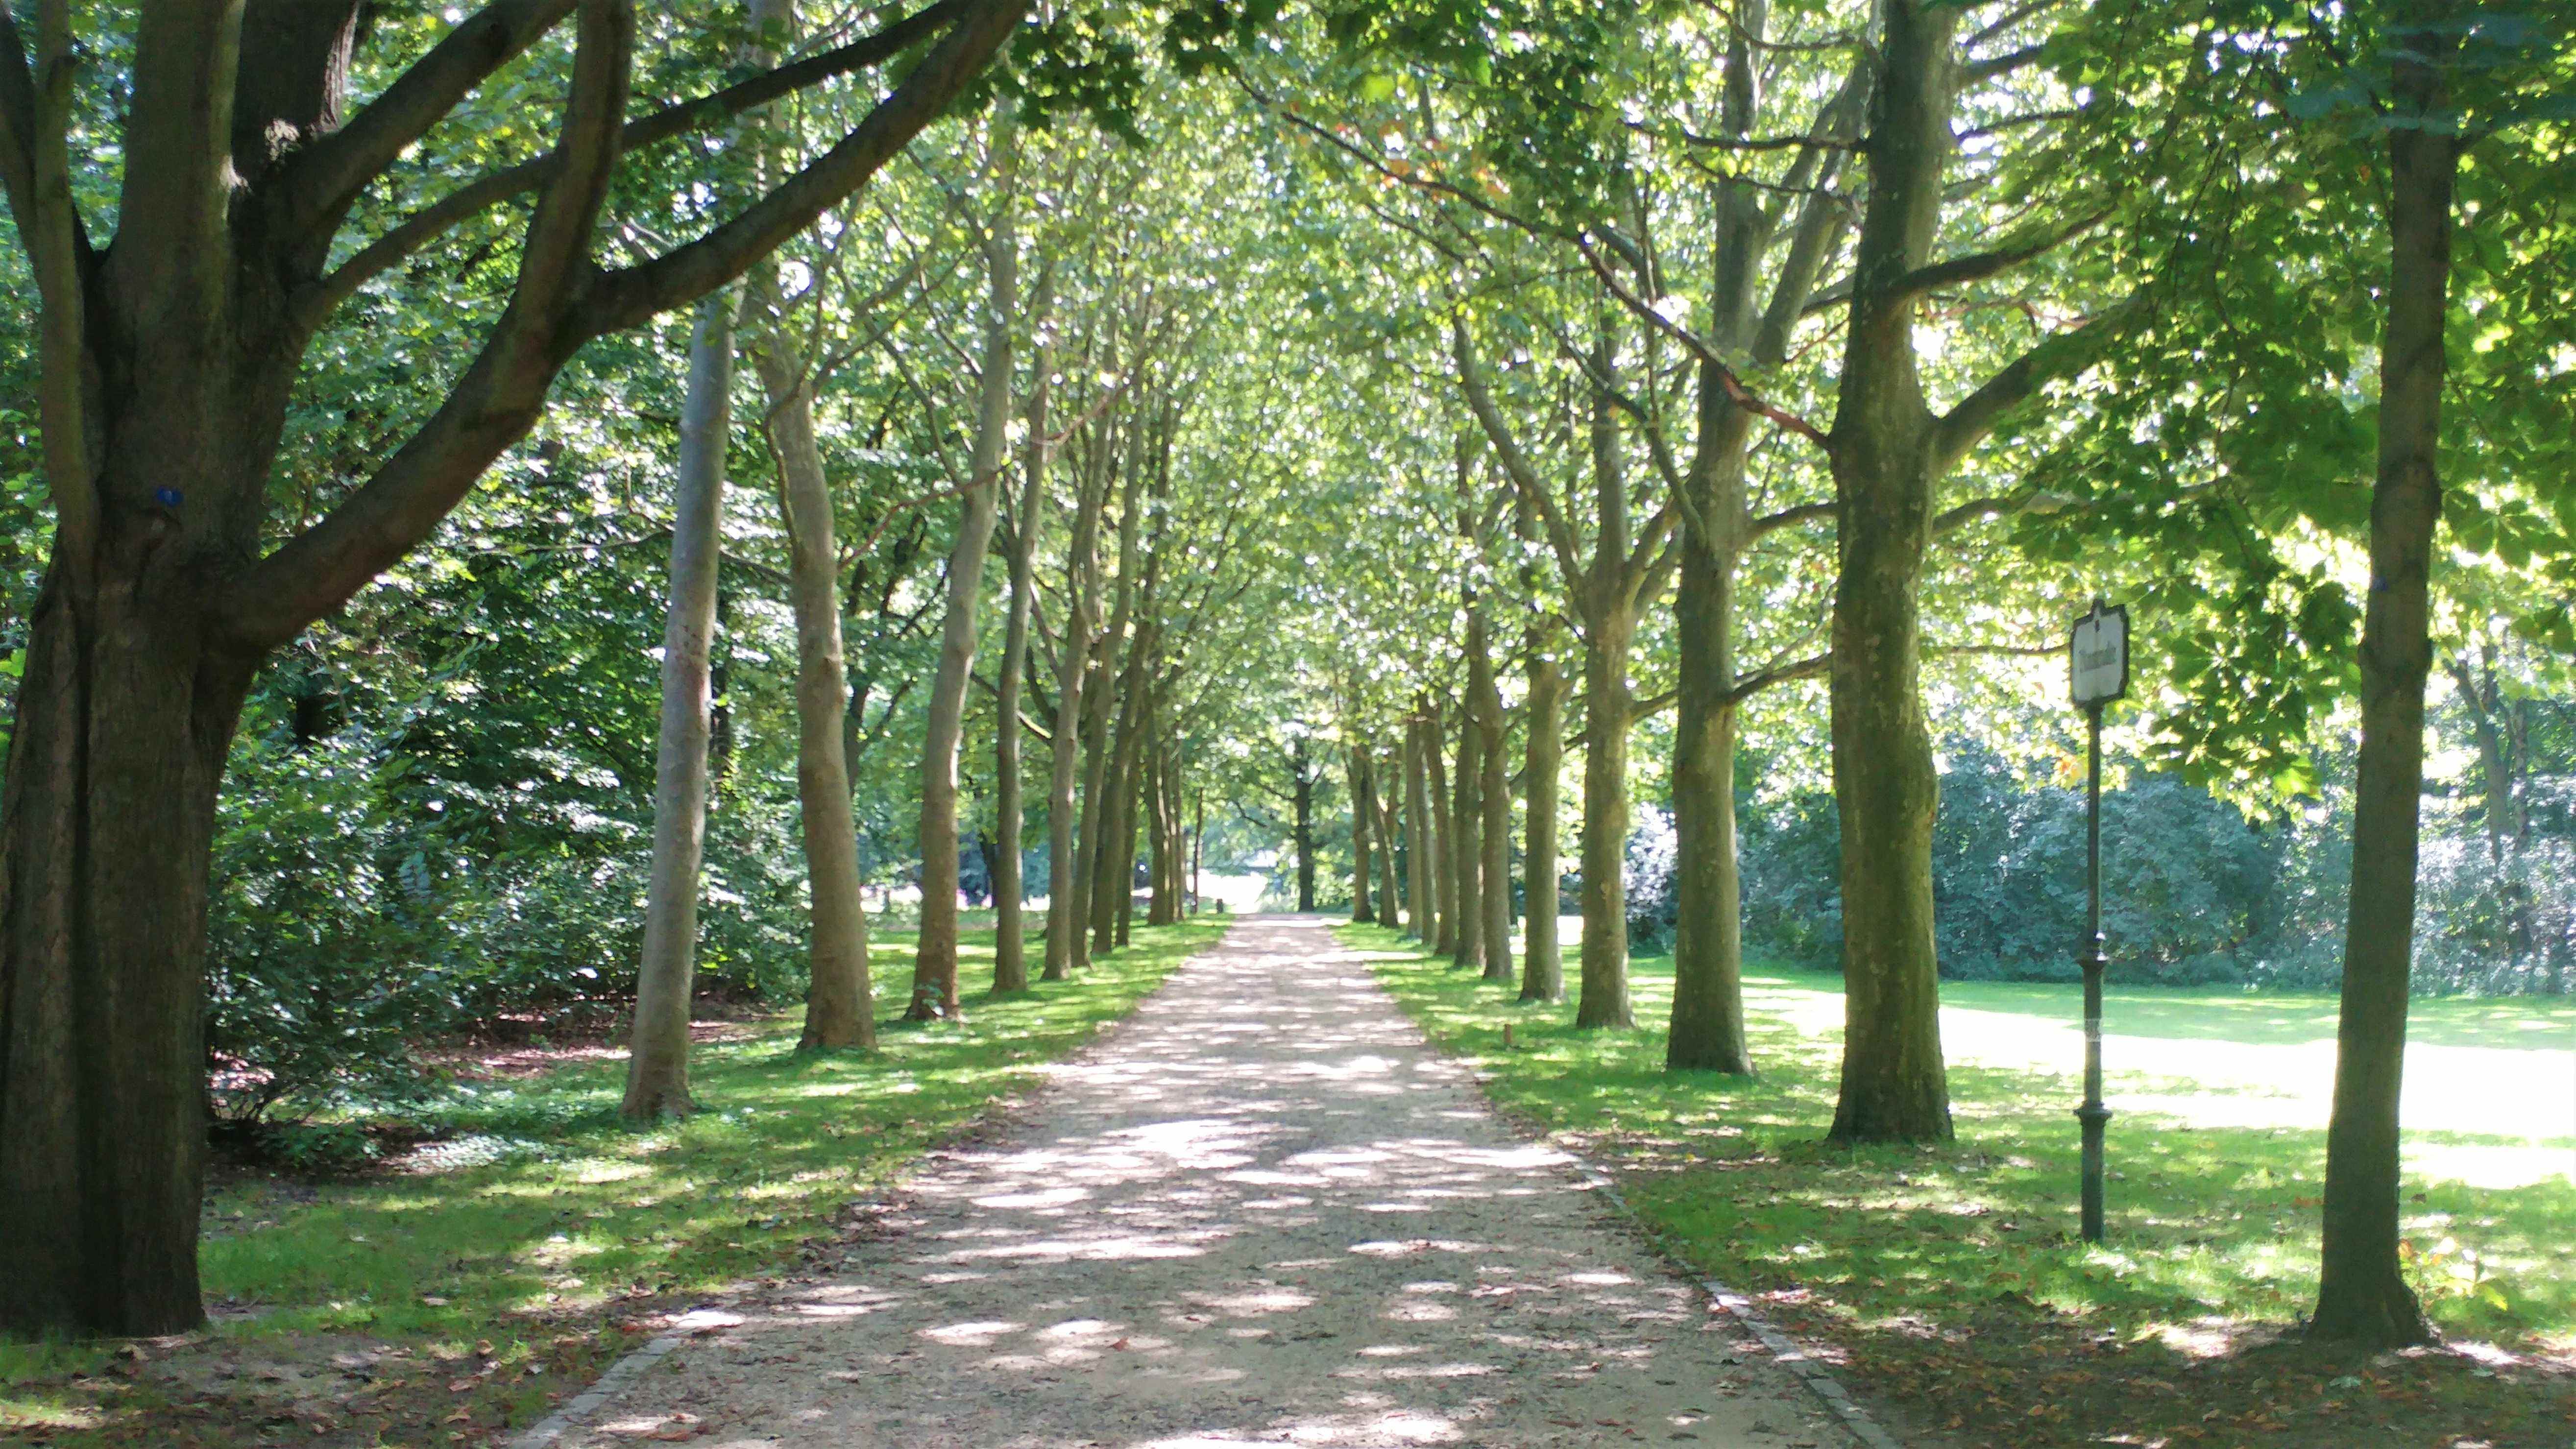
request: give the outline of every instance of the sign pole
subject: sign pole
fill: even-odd
[[[2102,702],[2087,706],[2089,743],[2087,786],[2088,921],[2085,948],[2080,957],[2084,985],[2085,1099],[2075,1113],[2081,1125],[2081,1235],[2084,1242],[2102,1244],[2105,1236],[2104,1169],[2106,1125],[2112,1114],[2102,1102],[2102,1022],[2105,955],[2101,919],[2100,866],[2100,799]]]
[[[2125,695],[2128,681],[2128,624],[2125,606],[2109,606],[2097,596],[2089,613],[2076,621],[2069,640],[2070,694],[2088,720],[2087,803],[2087,923],[2078,959],[2084,986],[2085,1081],[2083,1102],[2074,1112],[2081,1125],[2080,1230],[2084,1242],[2098,1244],[2105,1240],[2104,1166],[2106,1126],[2112,1114],[2102,1101],[2102,1044],[2103,982],[2106,960],[2101,910],[2101,735],[2104,706]]]

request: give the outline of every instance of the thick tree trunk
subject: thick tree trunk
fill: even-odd
[[[1451,870],[1457,918],[1453,967],[1482,970],[1483,936],[1486,919],[1482,888],[1483,856],[1482,739],[1473,718],[1472,706],[1458,712],[1457,751],[1452,779],[1451,840]]]
[[[791,602],[797,629],[798,776],[801,836],[808,867],[810,985],[799,1050],[865,1048],[875,1043],[867,930],[844,734],[848,682],[844,655],[833,505],[815,434],[804,360],[794,355],[783,328],[772,325],[755,358],[770,404],[768,430],[781,477],[782,506],[789,533]]]
[[[1563,997],[1562,949],[1559,937],[1558,905],[1560,876],[1558,826],[1563,746],[1564,678],[1549,646],[1549,629],[1532,628],[1528,669],[1527,735],[1524,760],[1526,779],[1524,960],[1519,998],[1523,1002],[1553,1002]]]
[[[730,288],[702,302],[693,332],[677,469],[662,676],[654,835],[643,944],[622,1114],[630,1121],[651,1122],[693,1111],[688,1072],[697,907],[709,779],[711,648],[715,625],[738,293]]]
[[[2353,857],[2333,1109],[2328,1132],[2320,1290],[2311,1330],[2316,1336],[2385,1348],[2426,1341],[2431,1331],[2400,1271],[2400,1093],[2408,1008],[2423,766],[2424,693],[2431,661],[2429,575],[2442,502],[2437,462],[2445,363],[2445,315],[2458,142],[2440,126],[2400,124],[2389,128],[2391,273],[2381,371],[2378,464],[2371,519],[2371,582],[2361,645],[2362,731],[2357,770]],[[2403,53],[2395,66],[2397,108],[2402,118],[2433,116],[2445,105],[2438,62]],[[2420,2],[2409,9],[2420,24],[2448,17],[2452,5]],[[2448,48],[2429,34],[2417,43]]]
[[[1010,225],[1008,187],[1011,123],[1006,113],[993,120],[1003,191],[991,236],[985,240],[989,281],[977,428],[970,456],[958,534],[950,555],[941,651],[925,706],[925,740],[920,779],[921,916],[907,1018],[915,1021],[958,1017],[962,1012],[958,979],[958,765],[968,693],[979,636],[984,569],[1004,487],[999,475],[1006,457],[1013,376],[1013,332],[1018,310],[1017,241]]]
[[[1829,449],[1836,486],[1839,557],[1829,673],[1835,786],[1841,831],[1846,1029],[1840,1093],[1832,1136],[1839,1141],[1942,1141],[1952,1136],[1940,1032],[1930,859],[1937,783],[1920,696],[1919,587],[1931,531],[1935,422],[1925,404],[1911,335],[1920,298],[1900,280],[1927,260],[1938,219],[1950,134],[1951,40],[1959,11],[1920,0],[1890,0],[1867,141],[1870,197],[1859,236],[1837,412]]]
[[[193,625],[202,564],[152,549],[166,522],[154,519],[103,549],[88,621],[78,617],[58,561],[32,614],[0,820],[0,1106],[0,1331],[77,1330],[119,1335],[177,1333],[203,1323],[195,1250],[205,1157],[203,1006],[204,923],[218,784],[256,658],[215,654]]]
[[[1627,980],[1628,944],[1625,891],[1625,847],[1632,824],[1627,782],[1630,693],[1626,676],[1633,620],[1614,610],[1599,610],[1585,632],[1584,827],[1582,845],[1582,930],[1577,1025],[1584,1028],[1626,1028],[1634,1025]]]
[[[1375,804],[1372,784],[1363,750],[1354,742],[1346,741],[1344,748],[1353,844],[1352,919],[1355,923],[1376,924],[1377,915],[1372,898],[1372,861],[1370,847]]]

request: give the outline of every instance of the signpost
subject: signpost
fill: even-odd
[[[2097,1244],[2104,1240],[2104,1153],[2106,1125],[2112,1114],[2102,1102],[2101,1046],[2104,955],[2101,924],[2100,841],[2101,726],[2104,706],[2125,695],[2128,679],[2128,626],[2125,606],[2107,606],[2097,596],[2090,613],[2075,621],[2069,645],[2071,695],[2088,719],[2087,816],[2087,929],[2079,959],[2084,984],[2085,1098],[2075,1113],[2081,1125],[2081,1234],[2084,1241]]]

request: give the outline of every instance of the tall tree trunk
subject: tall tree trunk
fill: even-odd
[[[1378,810],[1376,817],[1380,877],[1379,924],[1394,928],[1399,924],[1398,810],[1399,780],[1382,770],[1373,754],[1371,764],[1371,779],[1382,783],[1376,791]],[[1388,769],[1401,770],[1400,758],[1390,757],[1386,763]]]
[[[622,1113],[629,1121],[648,1122],[692,1112],[688,1067],[699,885],[709,778],[710,660],[715,621],[738,292],[729,288],[702,302],[693,330],[677,472],[662,675],[654,840],[643,943]]]
[[[1498,693],[1491,692],[1491,681],[1480,731],[1483,747],[1483,775],[1480,792],[1484,812],[1482,874],[1486,920],[1482,936],[1484,980],[1508,984],[1515,976],[1512,955],[1511,798],[1508,734]]]
[[[927,700],[918,839],[922,857],[921,916],[907,1018],[918,1021],[957,1018],[962,1012],[958,979],[958,765],[969,688],[978,641],[984,568],[998,513],[1012,402],[1013,332],[1018,310],[1018,244],[1010,217],[1009,179],[1013,126],[1005,110],[992,121],[1000,194],[990,234],[984,241],[989,278],[985,337],[980,364],[978,420],[961,507],[960,529],[950,554],[941,652]]]
[[[173,619],[194,620],[187,563],[111,542],[99,562],[86,610],[57,558],[33,611],[0,815],[0,909],[7,931],[0,968],[0,1329],[18,1332],[76,1329],[122,1335],[184,1332],[204,1322],[195,1254],[205,1155],[203,1008],[204,925],[218,785],[257,656],[227,656],[171,629]]]
[[[1565,682],[1550,645],[1552,630],[1542,624],[1531,627],[1529,644],[1527,725],[1524,762],[1526,779],[1524,960],[1519,998],[1523,1002],[1553,1002],[1563,997],[1562,958],[1558,914],[1560,879],[1558,821],[1562,765]]]
[[[1193,808],[1194,816],[1190,840],[1191,848],[1188,914],[1195,918],[1203,902],[1202,877],[1204,848],[1205,795],[1203,787],[1194,795]]]
[[[1104,775],[1100,850],[1092,890],[1092,949],[1103,955],[1120,945],[1119,923],[1132,901],[1135,822],[1135,778],[1145,710],[1147,634],[1141,629],[1128,648],[1126,668],[1121,672],[1115,739]]]
[[[1426,886],[1430,915],[1421,939],[1437,955],[1453,954],[1457,940],[1452,800],[1447,781],[1438,711],[1425,699],[1418,707],[1414,725],[1417,753],[1416,763],[1428,808],[1418,816],[1430,826],[1424,833],[1418,877]]]
[[[1838,564],[1829,673],[1835,790],[1841,830],[1846,1033],[1834,1138],[1840,1141],[1943,1141],[1952,1136],[1940,1030],[1930,862],[1937,782],[1920,696],[1919,590],[1932,523],[1936,423],[1925,403],[1911,334],[1921,299],[1903,280],[1926,262],[1939,217],[1950,132],[1953,34],[1959,10],[1924,0],[1884,0],[1885,29],[1867,139],[1869,200],[1861,226],[1830,454],[1837,493]]]
[[[2382,351],[2378,462],[2371,520],[2371,581],[2361,646],[2362,734],[2357,767],[2354,842],[2333,1108],[2328,1131],[2320,1292],[2310,1331],[2319,1337],[2389,1348],[2425,1341],[2431,1332],[2400,1270],[2400,1106],[2416,891],[2425,684],[2431,663],[2429,573],[2442,503],[2437,463],[2446,358],[2444,334],[2458,140],[2434,120],[2447,104],[2440,66],[2451,43],[2434,25],[2456,10],[2441,0],[2417,0],[2405,17],[2417,26],[2394,65],[2396,125],[2389,127],[2388,217],[2391,248],[2387,327]]]
[[[1372,786],[1364,751],[1355,741],[1346,741],[1344,748],[1353,844],[1352,919],[1355,923],[1376,924],[1377,915],[1372,900],[1370,838],[1375,805]]]
[[[814,430],[806,366],[781,320],[773,318],[753,356],[770,402],[768,434],[781,479],[782,509],[789,532],[791,602],[797,629],[798,779],[802,841],[808,868],[810,985],[799,1050],[865,1048],[875,1045],[868,939],[844,734],[848,684],[842,636],[834,510]]]
[[[1627,679],[1633,615],[1615,608],[1596,609],[1583,636],[1586,703],[1581,905],[1583,918],[1577,1020],[1580,1028],[1626,1028],[1634,1025],[1628,987],[1628,941],[1625,889],[1625,848],[1632,821],[1627,785],[1630,696]]]
[[[998,665],[995,753],[995,785],[998,844],[993,883],[996,911],[994,992],[1023,992],[1029,985],[1024,922],[1022,730],[1020,720],[1034,604],[1036,557],[1044,517],[1052,346],[1046,331],[1053,298],[1053,270],[1042,269],[1032,312],[1037,334],[1024,440],[1022,497],[1012,530],[1009,583],[1010,593],[1003,655]]]
[[[1296,858],[1298,909],[1301,913],[1314,911],[1316,906],[1316,874],[1314,844],[1314,782],[1305,738],[1301,735],[1292,741],[1291,754],[1293,805],[1293,841]]]
[[[1482,738],[1474,721],[1472,707],[1462,707],[1458,713],[1457,749],[1452,780],[1453,801],[1450,870],[1453,876],[1457,918],[1453,967],[1481,970],[1483,962],[1483,935],[1486,919],[1482,889]]]

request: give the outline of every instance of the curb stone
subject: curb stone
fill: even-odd
[[[1752,1333],[1779,1364],[1791,1371],[1865,1449],[1904,1449],[1903,1445],[1863,1407],[1825,1366],[1754,1309],[1750,1300],[1714,1279],[1693,1279],[1714,1305]],[[1613,1177],[1589,1159],[1567,1153],[1585,1188],[1602,1193],[1632,1224],[1638,1221]]]
[[[729,1316],[721,1316],[700,1310],[681,1315],[674,1325],[643,1346],[619,1358],[588,1387],[537,1424],[510,1441],[511,1449],[549,1449],[566,1433],[658,1363],[688,1337],[729,1320]]]

